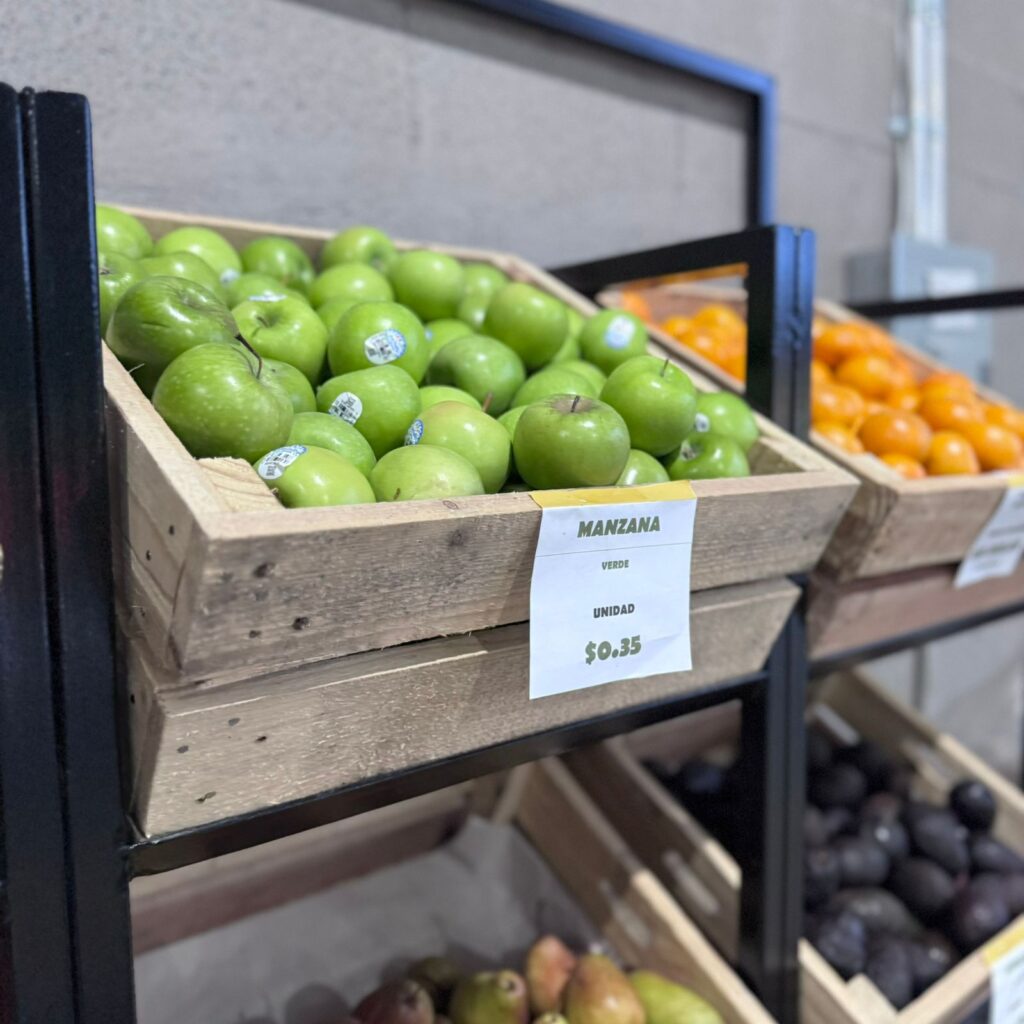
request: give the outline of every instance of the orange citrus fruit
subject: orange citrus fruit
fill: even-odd
[[[671,336],[677,339],[690,328],[691,324],[690,318],[679,315],[669,316],[660,326],[662,330]]]
[[[963,435],[975,450],[982,469],[987,470],[1010,469],[1015,468],[1024,453],[1024,440],[1005,428],[986,421],[966,423],[962,429]]]
[[[1024,411],[1009,406],[993,404],[984,406],[984,417],[986,421],[1009,430],[1024,439]]]
[[[875,325],[865,324],[863,327],[869,352],[888,357],[892,356],[895,350],[895,345],[891,336]]]
[[[715,327],[730,333],[738,333],[745,332],[746,328],[745,320],[734,310],[729,307],[719,303],[712,303],[701,308],[693,317],[693,321],[697,324]]]
[[[931,430],[926,422],[914,413],[888,408],[883,408],[868,415],[860,427],[859,436],[867,451],[877,455],[892,453],[902,454],[922,462],[927,455],[931,439]]]
[[[972,397],[961,394],[937,394],[933,392],[923,394],[917,412],[934,430],[945,430],[960,431],[964,424],[972,422],[980,422],[982,418],[980,407]]]
[[[921,401],[921,395],[916,387],[901,387],[893,389],[886,397],[884,404],[893,408],[913,412],[917,411]]]
[[[621,294],[621,300],[619,304],[620,308],[635,315],[645,321],[651,321],[652,317],[650,307],[646,299],[639,291],[626,289]]]
[[[854,432],[848,427],[834,421],[822,421],[814,424],[814,431],[845,452],[852,454],[859,454],[864,452],[864,446]]]
[[[897,472],[906,479],[921,479],[927,475],[925,468],[919,461],[899,453],[885,453],[879,457],[885,464]]]
[[[852,387],[868,398],[882,399],[891,389],[893,377],[891,364],[887,357],[867,352],[852,357],[839,364],[835,371],[836,382]]]
[[[812,387],[818,385],[831,382],[832,378],[831,372],[827,366],[819,360],[812,358],[810,366],[810,375]]]
[[[865,353],[868,349],[868,342],[862,327],[854,323],[835,323],[825,327],[813,343],[813,356],[833,368],[851,357]]]
[[[846,426],[852,426],[860,420],[864,413],[864,399],[851,388],[836,384],[826,383],[812,389],[811,419],[814,423],[827,421],[836,422]]]
[[[925,463],[929,475],[953,475],[976,474],[980,471],[979,461],[973,448],[962,434],[951,430],[939,430],[934,434]]]
[[[922,394],[927,395],[951,395],[972,396],[974,392],[974,384],[966,375],[953,371],[939,371],[927,376],[921,386]]]
[[[892,389],[906,389],[919,387],[917,376],[912,363],[905,356],[895,351],[890,357],[892,369]]]

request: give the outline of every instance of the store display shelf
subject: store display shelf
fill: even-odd
[[[730,959],[735,959],[738,941],[738,893],[743,875],[733,856],[693,817],[643,765],[644,759],[677,764],[739,739],[739,715],[731,703],[568,755],[571,770],[637,853]],[[1024,794],[950,736],[933,728],[921,716],[860,675],[842,674],[831,677],[817,694],[814,706],[827,709],[826,721],[876,743],[913,767],[912,790],[919,799],[944,802],[952,785],[966,778],[980,780],[994,793],[998,808],[993,835],[1014,849],[1024,853]],[[805,939],[799,948],[802,977],[802,1020],[807,1024],[872,1024],[907,1021],[917,1024],[951,1024],[962,1019],[988,999],[990,976],[983,947],[967,956],[905,1008],[898,1012],[865,975],[858,975],[846,983]],[[1007,932],[1024,923],[1023,917],[1009,926]]]

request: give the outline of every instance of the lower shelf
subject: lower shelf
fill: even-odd
[[[157,683],[136,645],[129,655],[134,770],[133,811],[137,827],[148,837],[200,826],[584,720],[694,691],[759,671],[798,596],[798,589],[784,579],[695,592],[690,613],[694,671],[620,682],[534,701],[528,698],[529,627],[521,624],[355,655],[298,669],[213,687],[189,686],[170,690]]]
[[[568,755],[567,762],[575,775],[640,857],[730,960],[736,960],[741,870],[733,857],[670,793],[641,762],[648,759],[674,766],[726,745],[734,746],[739,736],[739,708],[733,702],[662,724]],[[980,779],[994,792],[998,807],[994,835],[1012,848],[1024,854],[1024,794],[949,736],[937,731],[917,714],[862,677],[842,673],[827,680],[819,697],[830,722],[879,744],[913,766],[915,796],[935,802],[944,801],[951,785],[965,778]],[[867,977],[861,974],[845,982],[805,939],[800,946],[802,1021],[813,1024],[956,1024],[989,997],[989,974],[982,948],[967,956],[905,1008],[898,1012]],[[1024,916],[1008,927],[1024,926]]]
[[[492,777],[379,810],[315,832],[133,884],[139,1011],[156,1022],[203,1018],[212,1002],[220,1019],[263,1016],[289,1020],[301,1000],[335,1000],[338,1016],[382,979],[423,956],[446,953],[466,969],[517,965],[526,947],[544,931],[554,931],[582,950],[591,940],[605,944],[628,965],[656,970],[690,987],[718,1009],[725,1024],[771,1024],[770,1016],[655,878],[639,862],[560,762],[547,760],[515,770],[500,789]],[[390,868],[377,880],[372,873]]]

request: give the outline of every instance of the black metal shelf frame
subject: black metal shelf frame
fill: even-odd
[[[797,618],[776,647],[764,672],[688,696],[589,721],[197,830],[156,840],[128,839],[118,726],[123,724],[112,642],[113,596],[107,544],[108,518],[88,104],[80,95],[25,92],[19,97],[5,87],[9,123],[3,158],[24,152],[32,187],[15,189],[4,213],[21,226],[24,259],[5,264],[4,288],[32,285],[32,303],[21,302],[21,336],[8,332],[1,344],[18,347],[3,384],[18,400],[3,411],[33,413],[39,447],[4,448],[4,481],[38,478],[21,518],[2,519],[4,548],[18,554],[12,568],[36,568],[3,637],[5,684],[0,693],[0,728],[14,739],[0,751],[5,837],[2,893],[7,931],[0,956],[0,998],[10,1001],[10,1020],[132,1021],[134,1014],[127,882],[133,872],[157,871],[251,845],[701,707],[737,697],[744,702],[743,770],[749,783],[737,812],[752,822],[750,848],[740,857],[744,868],[742,970],[779,1020],[795,1019],[798,921],[791,886],[800,835],[789,812],[793,766],[802,761],[800,720],[806,671]],[[761,229],[665,249],[665,259],[696,269],[726,260],[751,264],[752,298],[752,380],[762,408],[781,410],[797,390],[794,358],[805,364],[813,278],[813,235],[787,228]],[[30,739],[38,766],[29,777],[16,756]],[[37,986],[25,978],[42,961],[54,977]],[[29,884],[16,869],[28,862],[37,884]],[[28,949],[43,957],[30,968],[23,955]],[[73,395],[67,387],[69,365],[76,367]],[[56,1017],[49,1010],[63,994],[64,1004]],[[651,254],[639,254],[634,265],[649,265]],[[53,857],[44,858],[47,831]],[[30,781],[36,795],[17,788]]]

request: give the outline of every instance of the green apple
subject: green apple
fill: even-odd
[[[474,332],[480,331],[483,325],[491,296],[486,293],[466,294],[459,303],[456,313],[458,319],[470,326]]]
[[[628,428],[619,413],[599,400],[578,396],[559,395],[546,398],[526,407],[516,426],[513,446],[516,468],[520,476],[533,487],[538,489],[601,486],[615,484],[622,472],[629,456],[630,442]]]
[[[630,359],[646,353],[648,341],[646,330],[641,320],[634,315],[620,310],[604,310],[590,317],[585,323],[579,335],[579,342],[583,358],[594,364],[606,374],[610,374],[617,366]]]
[[[133,285],[123,294],[111,317],[106,336],[108,347],[130,368],[144,365],[150,384],[180,354],[196,345],[214,342],[236,344],[237,327],[229,310],[212,293],[193,282],[182,278],[157,276],[145,278]]]
[[[316,411],[297,413],[293,419],[291,429],[287,440],[288,444],[308,445],[330,450],[346,458],[367,478],[376,462],[376,458],[370,444],[354,426],[339,417]]]
[[[452,385],[473,395],[491,415],[499,415],[509,407],[513,397],[526,379],[525,369],[519,356],[507,346],[493,338],[477,335],[470,335],[450,341],[433,357],[428,368],[427,383]]]
[[[260,356],[288,363],[300,370],[313,385],[318,381],[327,347],[327,331],[319,317],[306,302],[291,297],[277,300],[249,300],[236,307],[232,311],[240,332]]]
[[[560,349],[568,331],[568,317],[564,303],[532,286],[522,283],[510,283],[494,294],[488,307],[483,333],[494,337],[506,344],[520,356],[528,369],[536,369],[550,362]]]
[[[651,455],[646,452],[635,449],[631,449],[625,467],[616,483],[620,486],[629,486],[661,483],[670,481],[669,474],[663,465]]]
[[[267,453],[255,465],[256,472],[275,492],[282,504],[289,508],[347,505],[376,502],[375,494],[366,477],[347,459],[332,450],[295,443],[291,443]]]
[[[587,378],[573,371],[557,366],[548,366],[529,377],[516,393],[512,401],[512,407],[528,405],[543,398],[555,395],[579,395],[591,398],[599,398],[599,393]]]
[[[338,264],[353,262],[369,264],[378,270],[386,273],[397,254],[394,244],[388,235],[373,227],[358,225],[349,228],[335,235],[323,245],[319,258],[319,265],[323,270]]]
[[[520,418],[527,407],[526,405],[512,407],[498,417],[497,421],[505,428],[509,435],[510,441],[514,439],[515,430]]]
[[[198,226],[188,226],[173,230],[159,239],[153,249],[154,254],[161,255],[185,251],[190,252],[200,258],[213,269],[222,284],[227,284],[240,276],[242,269],[241,261],[235,248],[219,233],[209,228]]]
[[[345,297],[338,296],[328,300],[316,308],[316,312],[327,329],[329,337],[337,323],[346,312],[358,302]]]
[[[577,338],[571,335],[567,335],[560,348],[551,361],[552,364],[557,364],[569,361],[579,361],[581,353],[579,343]]]
[[[106,252],[101,251],[98,255],[98,286],[100,309],[100,327],[101,337],[105,336],[114,308],[128,289],[142,279],[142,271],[135,260],[114,251]]]
[[[193,456],[200,457],[234,457],[253,462],[269,451],[286,444],[293,417],[292,405],[287,393],[267,374],[261,373],[258,360],[240,344],[213,343],[196,345],[182,353],[162,373],[153,392],[153,405]]]
[[[706,479],[750,476],[750,469],[746,456],[740,444],[733,438],[706,432],[693,431],[684,441],[679,451],[670,460],[666,459],[666,465],[671,479],[676,480]]]
[[[370,481],[378,501],[401,501],[451,498],[484,494],[484,489],[479,474],[472,464],[456,452],[433,445],[419,444],[395,449],[383,456],[371,472]]]
[[[423,320],[431,320],[455,316],[464,288],[464,273],[461,263],[449,255],[428,250],[415,250],[400,254],[390,267],[389,276],[398,301],[407,306]]]
[[[479,474],[486,493],[496,493],[508,478],[511,446],[506,429],[494,419],[480,410],[471,408],[460,402],[451,401],[439,403],[424,410],[408,429],[405,444],[410,445],[420,444],[435,445],[457,452],[473,465]]]
[[[627,423],[633,447],[657,456],[663,456],[678,449],[684,439],[693,428],[697,405],[696,389],[686,373],[667,359],[649,355],[640,355],[620,364],[610,375],[600,394],[601,400],[616,409]]]
[[[264,236],[254,240],[244,247],[240,254],[243,269],[247,272],[266,274],[305,294],[313,280],[314,272],[312,264],[307,254],[291,240],[278,236]]]
[[[137,259],[149,255],[153,248],[153,241],[146,227],[133,215],[113,207],[97,204],[95,208],[97,248],[100,253],[116,252],[132,259]]]
[[[701,393],[697,398],[695,427],[698,432],[709,432],[733,438],[746,454],[760,435],[755,418],[748,404],[739,396],[726,392]]]
[[[474,261],[463,263],[464,273],[464,289],[466,295],[480,294],[489,296],[494,294],[509,282],[507,275],[492,264]]]
[[[226,291],[215,271],[204,260],[190,252],[175,252],[158,255],[153,255],[139,259],[139,265],[145,276],[165,276],[176,277],[192,281],[202,286],[223,301],[226,299]]]
[[[558,364],[560,368],[569,369],[591,381],[599,394],[607,379],[606,375],[593,364],[581,359],[570,359]]]
[[[288,396],[295,413],[310,413],[316,410],[316,401],[312,386],[301,370],[290,364],[274,359],[262,357],[263,373],[280,386]]]
[[[430,354],[422,324],[410,310],[396,302],[360,302],[343,314],[331,331],[328,347],[328,358],[332,374],[340,374],[377,365],[393,364],[406,372],[417,384],[422,380],[430,358]]]
[[[322,384],[317,391],[317,406],[319,411],[336,416],[355,427],[370,444],[377,458],[403,443],[407,430],[421,410],[420,391],[410,376],[396,365],[389,364],[359,370],[333,377]]]
[[[458,388],[442,385],[427,385],[420,388],[421,404],[423,411],[442,402],[459,402],[474,409],[481,410],[481,404],[470,394]]]
[[[282,298],[296,298],[307,301],[305,296],[300,292],[284,285],[277,279],[263,273],[245,273],[223,285],[228,302],[232,307],[248,300],[276,300]]]
[[[425,324],[425,334],[430,347],[431,357],[435,353],[449,341],[459,337],[464,337],[474,333],[473,329],[463,321],[455,318],[443,318],[430,321]]]
[[[319,307],[332,298],[346,298],[357,302],[366,301],[393,301],[394,292],[387,278],[377,270],[368,264],[360,263],[344,263],[335,265],[321,272],[314,280],[309,289],[309,299],[312,306]]]

